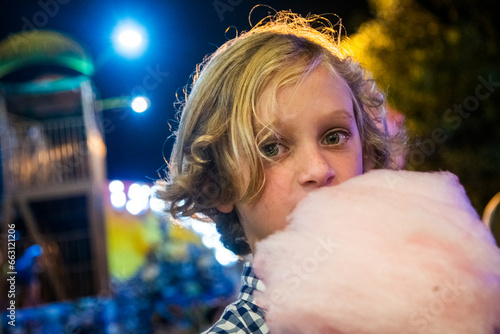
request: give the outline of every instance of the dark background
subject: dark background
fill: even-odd
[[[228,39],[235,35],[235,30],[241,31],[250,29],[249,15],[253,7],[258,4],[268,5],[255,8],[251,22],[255,23],[274,10],[290,10],[305,15],[309,13],[318,14],[330,13],[339,15],[348,33],[354,33],[360,24],[371,17],[365,0],[335,1],[276,1],[212,0],[200,1],[158,0],[124,1],[70,0],[32,0],[10,1],[1,0],[0,9],[0,39],[5,39],[9,34],[32,29],[53,29],[67,34],[83,45],[94,60],[97,68],[93,79],[102,99],[127,95],[140,91],[147,76],[150,84],[156,84],[149,76],[151,71],[161,73],[155,88],[147,91],[152,107],[141,115],[126,109],[105,110],[108,175],[108,179],[130,179],[144,181],[159,178],[159,172],[164,166],[164,158],[169,156],[172,140],[166,141],[171,134],[169,123],[174,124],[176,94],[181,94],[197,64],[201,62],[204,56],[213,52]],[[119,21],[128,18],[133,19],[144,26],[147,30],[149,43],[144,55],[136,59],[127,59],[111,52],[111,58],[104,58],[112,46],[111,34]],[[330,14],[329,19],[335,22],[336,17]]]

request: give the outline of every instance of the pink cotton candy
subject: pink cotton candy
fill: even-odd
[[[448,172],[426,173],[403,171],[375,170],[333,187],[323,188],[312,193],[300,203],[290,217],[290,223],[286,230],[277,232],[257,244],[254,263],[255,272],[264,282],[267,290],[256,295],[256,302],[267,310],[266,317],[271,333],[406,334],[420,333],[433,334],[494,334],[500,327],[500,250],[496,245],[491,234],[477,216],[456,176]]]

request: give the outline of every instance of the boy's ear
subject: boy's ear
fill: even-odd
[[[223,213],[230,213],[234,208],[234,204],[221,204],[216,206],[216,209]]]

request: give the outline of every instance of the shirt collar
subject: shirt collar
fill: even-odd
[[[239,298],[247,301],[253,303],[254,299],[253,293],[255,290],[260,291],[265,291],[265,287],[262,281],[254,274],[252,264],[251,262],[246,262],[243,266],[243,270],[241,278],[242,286],[240,292]]]

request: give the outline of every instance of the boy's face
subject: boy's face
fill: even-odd
[[[318,68],[297,87],[286,87],[278,92],[277,99],[278,110],[269,114],[275,115],[274,123],[281,138],[271,138],[261,146],[261,151],[273,161],[264,161],[265,184],[262,194],[257,202],[250,204],[237,203],[219,208],[226,213],[235,207],[253,252],[256,242],[285,227],[287,223],[286,217],[290,214],[300,200],[310,192],[321,187],[334,186],[363,172],[362,146],[353,110],[352,97],[345,83],[323,68]],[[259,104],[259,108],[264,107],[265,96]]]

